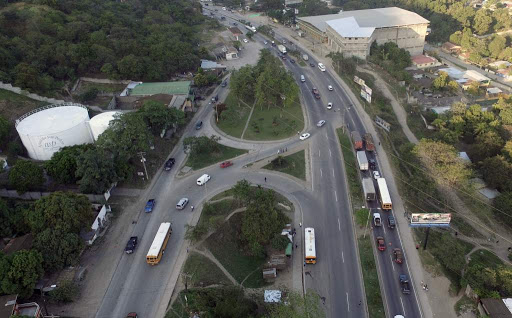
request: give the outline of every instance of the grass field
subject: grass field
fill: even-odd
[[[226,277],[222,271],[211,260],[204,256],[198,253],[192,252],[188,257],[184,266],[184,272],[189,275],[189,283],[194,287],[204,287],[216,284],[227,285],[232,285],[231,281]]]
[[[211,165],[215,163],[221,162],[238,156],[243,154],[247,152],[247,150],[239,149],[226,146],[222,145],[219,145],[220,152],[214,153],[206,153],[200,156],[189,156],[185,165],[190,167],[195,170],[197,170]]]
[[[497,256],[493,253],[487,250],[483,249],[479,249],[470,254],[471,261],[470,259],[469,265],[470,267],[476,264],[480,264],[486,267],[496,268],[499,266],[504,264],[502,260]]]
[[[22,115],[35,109],[42,106],[49,104],[50,103],[37,101],[29,98],[23,95],[17,94],[4,89],[0,89],[0,115],[8,120],[13,122]]]
[[[305,175],[305,150],[303,150],[288,156],[282,157],[282,162],[279,166],[278,162],[278,158],[274,159],[271,163],[263,167],[263,169],[277,171],[291,175],[302,180],[306,180]]]
[[[238,138],[240,138],[244,129],[250,113],[253,102],[248,103],[240,102],[233,93],[229,93],[225,101],[226,106],[230,109],[236,110],[226,119],[222,119],[223,117],[217,122],[217,126],[224,132],[229,135]]]
[[[357,168],[355,155],[351,148],[353,148],[352,143],[348,135],[343,133],[342,129],[338,127],[337,132],[343,155],[344,162],[352,201],[353,206],[361,206],[363,202],[362,187],[361,182],[359,177],[359,173]]]
[[[370,318],[386,318],[384,306],[380,292],[380,288],[374,255],[370,235],[363,239],[362,235],[358,240],[359,252],[362,269],[368,309]]]
[[[304,124],[304,118],[300,101],[284,109],[276,107],[267,108],[255,107],[252,115],[250,119],[248,127],[244,135],[244,139],[251,140],[277,140],[287,138],[292,136],[303,130]]]

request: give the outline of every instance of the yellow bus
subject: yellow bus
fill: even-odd
[[[162,256],[172,232],[171,224],[167,222],[168,223],[162,223],[159,228],[150,248],[147,254],[146,259],[147,263],[151,265],[155,265],[159,263],[162,257]]]
[[[305,228],[305,262],[309,264],[316,264],[316,250],[315,239],[314,228]]]

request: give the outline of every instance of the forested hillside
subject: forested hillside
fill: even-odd
[[[83,75],[102,75],[113,79],[117,78],[150,81],[166,80],[175,73],[194,70],[198,67],[201,54],[205,55],[206,51],[198,46],[200,37],[205,26],[199,3],[185,0],[129,0],[122,3],[112,0],[42,0],[12,1],[0,0],[0,81],[8,82],[38,92],[48,92],[62,87],[66,80]]]

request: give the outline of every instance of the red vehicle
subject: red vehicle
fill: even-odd
[[[230,161],[224,161],[226,162],[222,162],[220,165],[221,168],[226,168],[233,165],[234,164]]]
[[[354,144],[355,149],[358,150],[362,150],[363,146],[363,141],[361,137],[361,136],[358,131],[352,131],[351,134],[352,140]]]
[[[403,262],[403,256],[402,252],[399,248],[395,248],[393,251],[393,260],[398,264],[402,264]]]
[[[385,241],[383,237],[378,237],[376,238],[377,246],[379,251],[385,251],[386,247]]]

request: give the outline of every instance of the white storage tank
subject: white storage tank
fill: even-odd
[[[81,104],[71,103],[63,103],[50,105],[37,109],[25,114],[16,120],[15,126],[30,157],[37,160],[49,160],[55,152],[57,152],[63,147],[94,142],[88,125],[89,117],[87,108]]]
[[[113,111],[109,111],[111,112],[104,112],[95,116],[89,121],[90,128],[95,142],[98,139],[99,135],[100,135],[108,128],[111,121],[116,118],[116,115],[120,116],[121,112]]]

